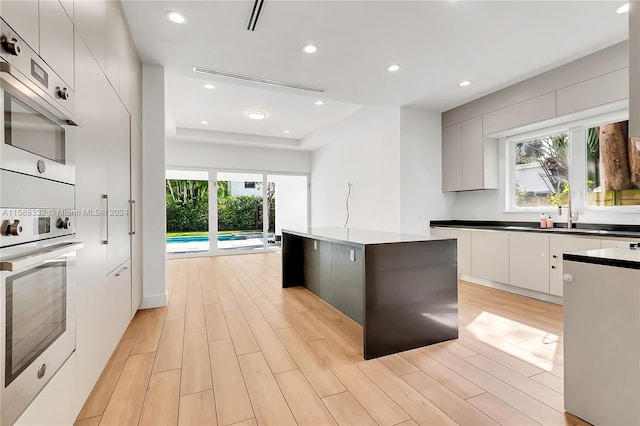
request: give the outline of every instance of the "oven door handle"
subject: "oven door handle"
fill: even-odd
[[[49,260],[71,253],[83,247],[83,242],[74,242],[72,243],[64,243],[48,247],[44,250],[30,255],[25,256],[9,261],[0,261],[0,271],[10,271],[12,272],[37,265]]]

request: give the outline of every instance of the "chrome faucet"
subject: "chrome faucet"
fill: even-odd
[[[573,228],[573,222],[578,220],[578,213],[574,214],[572,211],[571,196],[571,192],[570,185],[568,180],[564,178],[557,178],[557,190],[556,194],[558,194],[558,215],[561,216],[562,214],[562,206],[560,200],[560,183],[566,183],[569,187],[568,195],[567,216],[567,227],[569,230]]]

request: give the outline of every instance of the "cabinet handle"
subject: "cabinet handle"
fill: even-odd
[[[103,237],[101,243],[105,245],[109,244],[109,217],[108,219],[109,209],[108,194],[102,194],[102,198],[104,207],[105,207],[103,211],[104,215],[104,224],[105,224],[103,228],[104,229],[106,234],[104,239]]]
[[[556,269],[556,266],[552,265],[551,267],[552,269]]]
[[[130,206],[130,230],[129,235],[134,235],[136,234],[135,223],[135,215],[136,217],[135,211],[136,213],[135,206],[135,200],[129,200]]]
[[[571,283],[575,280],[574,279],[573,275],[569,274],[564,274],[563,277],[563,281],[568,282],[566,283]]]
[[[120,271],[118,271],[115,275],[115,277],[119,277],[124,271],[128,269],[128,266],[123,267]]]
[[[557,257],[557,255],[552,255],[552,258],[556,259]]]

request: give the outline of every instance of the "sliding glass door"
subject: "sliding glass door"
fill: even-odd
[[[282,229],[305,229],[308,223],[308,176],[255,172],[208,170],[167,170],[167,239],[167,253],[174,255],[209,255],[280,248]]]
[[[209,171],[179,170],[167,170],[166,175],[166,250],[169,254],[202,252],[206,253],[210,251],[210,233],[209,224],[210,218],[209,199]]]

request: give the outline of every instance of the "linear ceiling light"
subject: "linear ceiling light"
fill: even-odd
[[[319,93],[323,93],[325,89],[293,83],[273,80],[227,72],[214,70],[201,67],[194,66],[193,71],[195,72],[231,78],[263,84],[294,89],[314,92]]]

